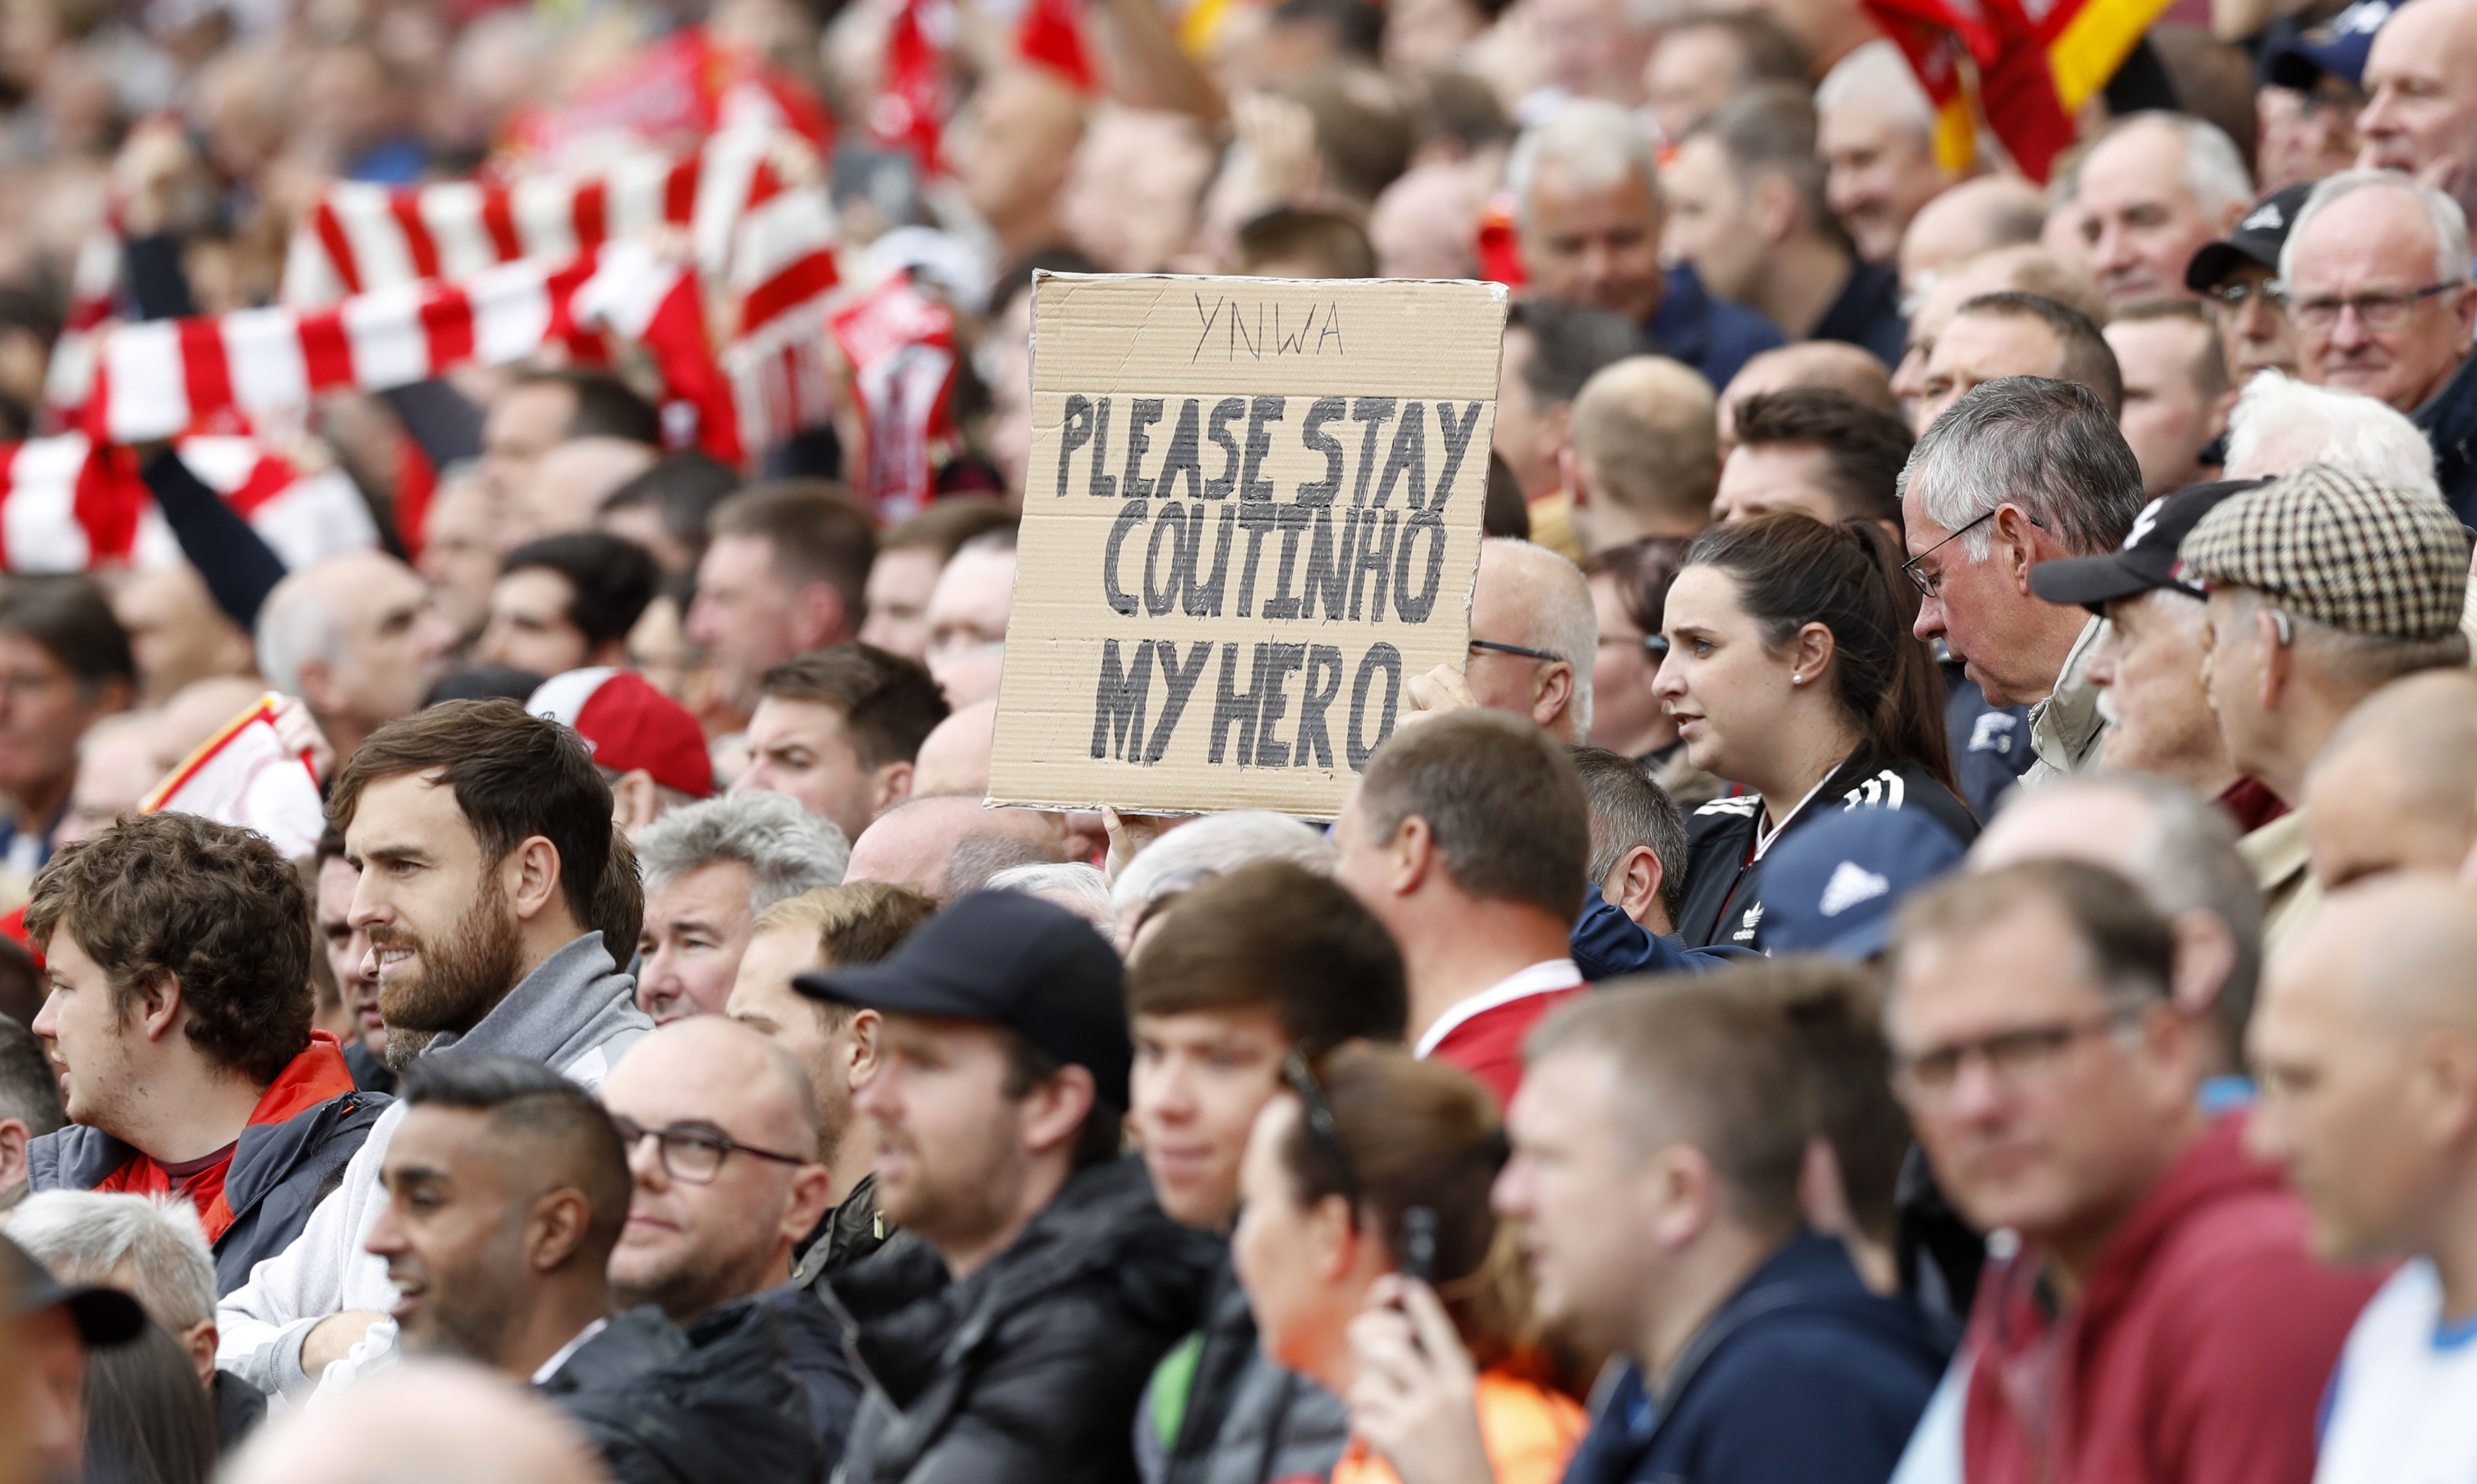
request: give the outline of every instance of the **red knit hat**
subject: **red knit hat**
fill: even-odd
[[[598,666],[565,672],[543,682],[527,702],[527,711],[569,726],[585,739],[599,766],[620,773],[643,769],[658,783],[699,800],[713,795],[713,769],[701,730],[693,716],[633,671]]]

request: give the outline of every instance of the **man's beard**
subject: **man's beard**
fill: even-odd
[[[373,955],[400,947],[414,952],[416,968],[413,973],[381,980],[380,1004],[388,1028],[387,1065],[400,1073],[438,1032],[467,1032],[514,983],[521,953],[520,933],[495,872],[488,873],[472,906],[438,943],[428,943],[404,928],[380,926],[370,929]]]
[[[520,1217],[491,1240],[489,1252],[466,1261],[451,1272],[433,1272],[430,1291],[415,1318],[418,1330],[401,1336],[407,1351],[417,1353],[447,1353],[494,1368],[500,1363],[502,1348],[524,1309],[522,1284],[513,1276],[524,1270],[523,1224]]]

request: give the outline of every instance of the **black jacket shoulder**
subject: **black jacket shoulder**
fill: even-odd
[[[1007,1250],[963,1283],[948,1282],[941,1258],[922,1242],[899,1242],[830,1279],[823,1292],[852,1325],[851,1352],[867,1386],[838,1478],[848,1484],[990,1484],[1057,1479],[1131,1482],[1135,1476],[1131,1433],[1137,1400],[1159,1357],[1196,1324],[1222,1242],[1178,1226],[1159,1210],[1140,1161],[1123,1159],[1078,1172]]]
[[[1760,864],[1750,860],[1762,823],[1763,799],[1746,794],[1712,800],[1689,816],[1689,858],[1685,898],[1676,923],[1679,936],[1688,947],[1753,947],[1762,912]],[[1949,829],[1964,847],[1975,839],[1980,825],[1965,804],[1921,764],[1912,759],[1886,759],[1864,748],[1840,764],[1782,830],[1782,838],[1833,812],[1869,808],[1920,809]]]
[[[752,1299],[741,1299],[682,1330],[650,1305],[616,1316],[539,1388],[589,1436],[617,1484],[737,1484],[752,1480],[810,1484],[822,1477],[822,1460],[806,1395],[793,1376],[773,1312]]]

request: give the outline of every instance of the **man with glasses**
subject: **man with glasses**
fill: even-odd
[[[2281,251],[2280,295],[2297,341],[2301,376],[2309,383],[2367,394],[2413,417],[2435,448],[2437,482],[2463,522],[2477,519],[2477,373],[2468,372],[2472,334],[2477,334],[2477,292],[2472,292],[2469,231],[2462,207],[2444,192],[2386,170],[2351,170],[2315,185]]]
[[[1911,899],[1895,920],[1893,985],[1885,1010],[1896,1087],[1945,1196],[1980,1230],[2008,1232],[1980,1282],[1960,1365],[1962,1475],[1972,1480],[2307,1482],[2314,1472],[2315,1402],[2372,1279],[2319,1268],[2307,1250],[2304,1211],[2271,1169],[2243,1157],[2241,1114],[2211,1121],[2196,1099],[2215,1034],[2207,1019],[2174,1002],[2176,931],[2122,876],[2083,862],[2037,860],[1950,879]]]
[[[2120,546],[2144,504],[2139,467],[2107,406],[2085,384],[2020,375],[1987,382],[1959,400],[1925,431],[1902,474],[1901,490],[1909,578],[1922,597],[1914,629],[1920,639],[1940,639],[1992,706],[2030,705],[2031,742],[2038,758],[2023,776],[2025,787],[2092,765],[2105,729],[2096,697],[2084,673],[2105,631],[2104,622],[2076,606],[2045,603],[2031,590],[2030,571],[2042,560],[2107,554]]]
[[[1486,539],[1473,590],[1469,644],[1464,666],[1440,665],[1413,680],[1409,689],[1412,713],[1477,706],[1526,718],[1563,743],[1578,743],[1591,730],[1593,711],[1592,680],[1599,634],[1598,619],[1589,586],[1572,562],[1541,546],[1514,538]]]
[[[813,1478],[820,1449],[771,1313],[753,1304],[733,1304],[683,1329],[653,1305],[627,1308],[607,1271],[616,1246],[637,1237],[638,1223],[630,1191],[632,1163],[641,1202],[647,1166],[693,1169],[748,1164],[718,1131],[697,1129],[713,1147],[697,1152],[665,1123],[657,1156],[642,1129],[635,1146],[587,1091],[550,1068],[513,1056],[422,1057],[404,1079],[408,1111],[384,1158],[385,1201],[364,1241],[399,1295],[385,1327],[399,1331],[404,1351],[462,1357],[536,1388],[584,1428],[614,1478],[632,1484]],[[715,1021],[688,1033],[738,1029]]]
[[[2219,335],[2231,382],[2239,388],[2259,370],[2295,374],[2299,360],[2294,334],[2268,288],[2277,276],[2280,251],[2313,187],[2312,184],[2290,186],[2262,197],[2225,238],[2206,243],[2193,254],[2185,270],[2185,286],[2201,295]]]

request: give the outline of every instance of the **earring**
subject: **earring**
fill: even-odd
[[[1801,674],[1793,674],[1791,680],[1793,685],[1801,685],[1806,682],[1807,677]]]

